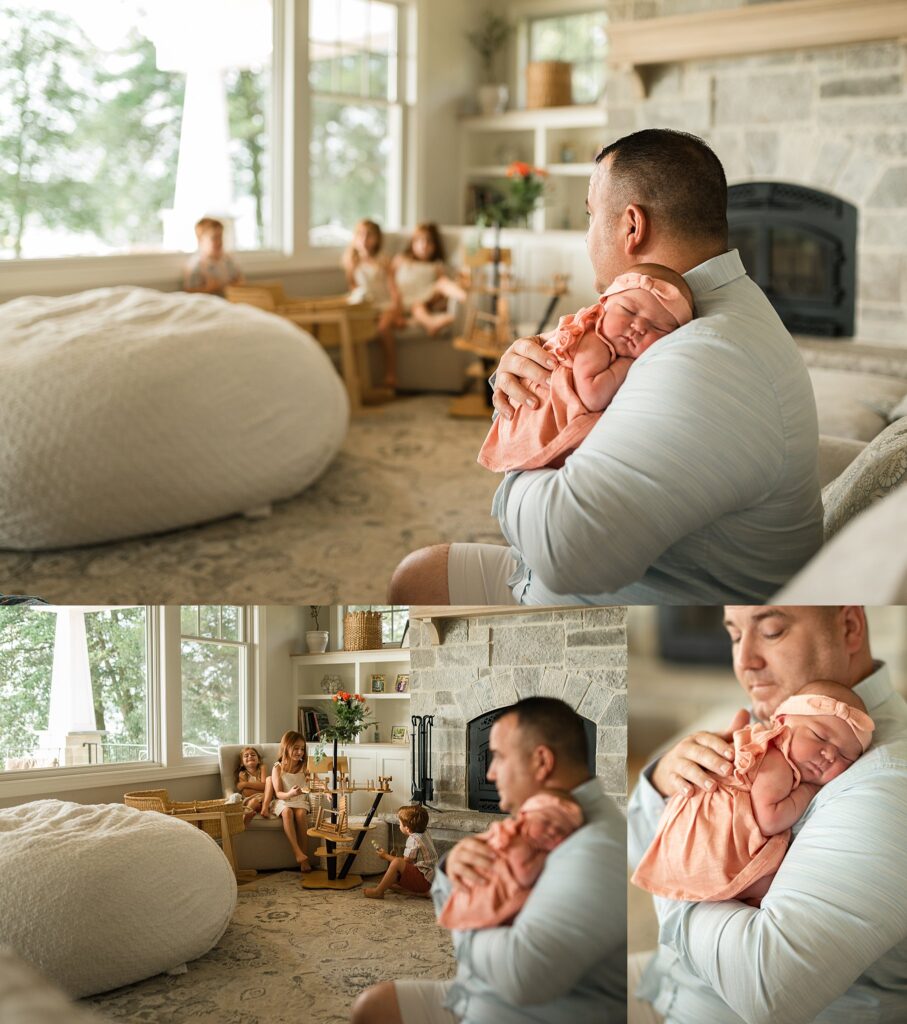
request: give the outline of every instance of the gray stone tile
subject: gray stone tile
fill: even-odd
[[[867,198],[867,206],[871,208],[902,209],[907,208],[907,164],[897,165],[886,169]]]
[[[624,626],[619,627],[587,628],[567,631],[566,638],[567,647],[609,647],[623,645],[626,641],[626,634]]]
[[[859,97],[902,94],[904,88],[903,77],[896,73],[881,75],[867,75],[844,78],[832,79],[822,82],[820,86],[820,98]]]
[[[609,606],[611,607],[587,608],[583,610],[583,624],[587,627],[594,628],[612,626],[624,626],[627,618],[627,606]]]
[[[522,628],[502,629],[494,629],[491,662],[492,666],[507,665],[536,665],[550,663],[564,650],[564,630],[562,625],[539,625]]]
[[[490,652],[487,644],[456,644],[452,646],[445,644],[437,647],[438,655],[437,663],[439,668],[451,666],[464,666],[485,667],[490,664]]]
[[[565,653],[565,665],[569,668],[589,668],[593,669],[613,667],[624,667],[627,663],[627,653],[625,647],[596,648],[568,648]]]
[[[813,83],[810,77],[798,72],[778,72],[748,75],[738,78],[720,78],[715,82],[715,125],[766,124],[776,125],[780,123],[806,120],[811,116],[813,107]]]

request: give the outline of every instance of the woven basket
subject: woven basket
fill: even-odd
[[[244,831],[243,813],[245,807],[240,803],[228,803],[223,800],[213,800],[186,802],[171,801],[166,790],[133,791],[124,795],[124,802],[127,806],[140,810],[149,810],[180,818],[187,814],[225,810],[228,829],[231,835]],[[189,823],[195,824],[214,839],[222,838],[221,820],[216,819]]]
[[[382,616],[380,612],[361,611],[345,612],[344,619],[344,651],[377,650],[382,648]]]
[[[538,61],[529,63],[526,68],[527,84],[526,109],[566,106],[572,104],[572,88],[571,84],[572,64],[560,61]]]

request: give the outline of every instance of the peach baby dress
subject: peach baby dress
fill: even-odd
[[[497,856],[491,866],[488,879],[470,888],[454,888],[438,918],[440,926],[456,929],[474,929],[509,924],[525,903],[544,866],[548,853],[583,824],[583,812],[576,802],[553,793],[542,792],[531,797],[524,802],[517,817],[494,823],[483,836]],[[545,838],[534,838],[528,834],[527,822],[530,815],[545,818]]]
[[[674,899],[698,901],[729,900],[761,878],[776,871],[784,858],[789,844],[790,830],[768,837],[761,832],[754,816],[750,796],[752,785],[770,745],[777,746],[794,772],[794,788],[800,784],[800,775],[789,754],[792,732],[782,721],[767,726],[757,722],[734,732],[734,771],[726,778],[716,778],[717,786],[710,792],[694,786],[690,794],[677,793],[668,801],[654,840],[645,853],[631,879],[634,884],[657,895]]]
[[[557,363],[551,375],[550,388],[533,388],[539,400],[537,407],[519,406],[510,420],[500,416],[495,419],[478,456],[478,463],[493,471],[500,472],[517,469],[560,468],[566,458],[586,437],[625,379],[633,363],[633,357],[618,354],[612,341],[606,337],[603,327],[607,297],[624,291],[642,289],[651,293],[674,317],[680,326],[690,321],[692,312],[686,299],[673,284],[644,274],[630,272],[617,276],[596,304],[560,318],[556,331],[543,347],[554,356]],[[575,387],[573,372],[574,357],[581,341],[589,332],[594,333],[610,356],[601,369],[612,367],[613,387],[600,408],[590,410],[580,398]]]

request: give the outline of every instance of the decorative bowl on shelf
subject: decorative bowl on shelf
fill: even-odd
[[[332,694],[341,689],[343,684],[340,675],[334,674],[326,674],[321,678],[320,686],[321,692],[327,694]]]

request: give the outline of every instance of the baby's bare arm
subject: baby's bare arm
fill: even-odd
[[[602,410],[607,406],[626,377],[633,360],[625,357],[612,358],[611,351],[594,332],[589,331],[581,338],[574,357],[573,369],[574,383],[578,396],[586,407],[594,411]]]
[[[773,747],[767,752],[753,783],[751,798],[754,815],[762,833],[768,837],[788,830],[803,814],[820,787],[812,784],[803,782],[794,790],[794,772],[780,751]]]

